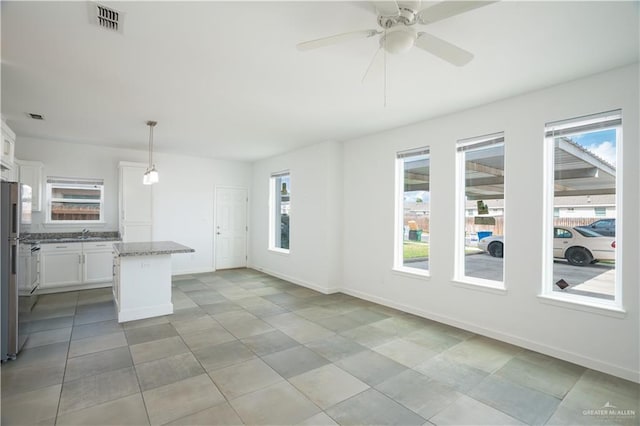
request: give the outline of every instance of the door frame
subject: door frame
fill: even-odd
[[[249,192],[249,188],[245,186],[219,185],[215,185],[214,188],[213,211],[213,230],[212,264],[214,272],[218,270],[217,263],[217,245],[218,239],[216,230],[218,225],[217,203],[218,199],[219,191],[223,189],[244,190],[246,195],[245,214],[246,237],[245,240],[245,253],[246,257],[244,267],[248,267],[249,263],[248,254],[249,256],[249,236],[250,230],[248,225],[249,221],[249,203],[250,199]]]

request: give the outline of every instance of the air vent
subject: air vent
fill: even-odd
[[[31,113],[27,113],[28,116],[33,119],[38,120],[44,120],[44,116],[41,114]]]
[[[113,31],[118,32],[122,32],[122,13],[113,9],[100,4],[95,4],[96,8],[96,23],[101,27]]]

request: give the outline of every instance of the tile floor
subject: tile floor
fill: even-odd
[[[471,333],[341,294],[324,295],[248,269],[180,277],[173,282],[174,315],[118,324],[109,289],[43,295],[33,311],[32,334],[19,358],[2,366],[2,425],[139,425],[154,424],[193,425],[265,424],[272,425],[396,424],[400,425],[603,424],[640,424],[639,385]]]

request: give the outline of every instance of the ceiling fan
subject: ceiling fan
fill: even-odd
[[[430,53],[456,66],[462,66],[473,60],[473,54],[429,33],[416,31],[415,25],[426,25],[446,19],[492,3],[497,1],[462,1],[452,0],[439,2],[420,11],[421,0],[406,1],[400,0],[373,1],[378,14],[377,22],[380,28],[354,31],[339,34],[314,40],[303,42],[297,45],[298,50],[304,51],[331,45],[355,39],[379,36],[380,49],[393,54],[406,52],[414,46]]]

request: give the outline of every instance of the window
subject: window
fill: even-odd
[[[290,214],[291,206],[290,202],[291,194],[291,181],[289,171],[273,173],[271,177],[270,194],[270,229],[269,248],[276,251],[289,252],[290,242]]]
[[[396,239],[394,268],[402,271],[428,275],[429,267],[429,227],[430,205],[430,156],[428,147],[398,153],[396,162],[397,180],[397,190]]]
[[[621,247],[616,241],[616,233],[620,235],[615,219],[618,195],[617,186],[621,141],[621,111],[610,112],[551,123],[547,124],[545,129],[547,161],[547,201],[544,294],[579,303],[610,305],[620,305],[619,281],[616,277],[616,267]],[[606,207],[595,207],[590,203],[596,203]],[[551,214],[558,208],[560,215]],[[599,219],[606,215],[608,219]]]
[[[458,188],[456,264],[456,280],[496,288],[503,288],[503,275],[504,266],[503,257],[505,249],[504,230],[504,135],[500,133],[457,141],[458,171]]]
[[[47,215],[46,222],[51,223],[98,223],[103,222],[104,184],[102,179],[61,178],[55,177],[48,177],[46,186],[47,202]]]

